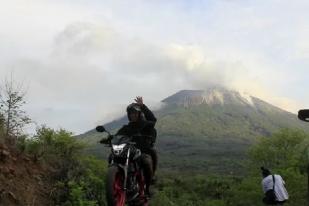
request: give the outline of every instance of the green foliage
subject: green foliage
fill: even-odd
[[[107,167],[106,162],[102,161],[90,156],[84,154],[85,145],[72,136],[72,133],[62,129],[58,130],[54,130],[43,126],[39,128],[38,127],[36,135],[31,138],[20,138],[19,143],[20,150],[25,152],[33,157],[34,160],[40,161],[52,169],[53,173],[53,178],[56,183],[52,192],[52,197],[56,205],[79,206],[92,206],[97,205],[102,206],[106,206],[105,197],[104,178],[106,174]]]
[[[69,197],[69,203],[70,201],[71,205],[78,206],[93,206],[97,205],[96,202],[97,201],[87,199],[85,190],[85,186],[82,181],[78,183],[74,181],[70,181],[68,185],[69,185],[70,194]]]
[[[107,166],[105,162],[98,160],[93,157],[81,157],[77,163],[76,167],[71,169],[70,173],[71,173],[70,177],[66,180],[62,180],[60,185],[57,189],[58,194],[54,195],[55,202],[59,204],[63,204],[75,206],[92,206],[97,205],[102,206],[106,206],[105,195],[105,185],[104,178],[106,174]]]
[[[306,205],[307,193],[307,187],[306,182],[307,184],[307,179],[306,175],[301,174],[297,168],[290,168],[286,169],[287,168],[276,171],[275,172],[280,174],[284,179],[286,183],[286,187],[290,197],[289,200],[289,205],[297,206],[300,205]]]
[[[158,191],[151,205],[155,206],[164,205],[201,205],[206,206],[211,205],[234,206],[263,206],[262,199],[264,195],[261,186],[262,177],[260,171],[260,166],[265,165],[274,173],[282,176],[286,183],[286,187],[289,193],[290,199],[285,205],[290,206],[295,206],[306,205],[307,191],[306,184],[307,177],[302,172],[301,167],[306,164],[303,159],[308,157],[308,147],[309,135],[300,130],[296,129],[282,129],[269,137],[262,137],[257,143],[251,147],[249,154],[248,169],[246,176],[235,177],[231,176],[212,176],[208,174],[194,175],[184,175],[184,173],[178,173],[171,175],[162,175],[164,176],[157,186]]]
[[[262,205],[260,201],[264,195],[261,192],[259,195],[259,188],[261,180],[261,176],[259,168],[261,166],[265,166],[272,170],[272,173],[281,175],[286,183],[286,187],[289,193],[290,197],[288,205],[290,206],[305,205],[306,201],[306,176],[301,174],[299,168],[304,164],[300,158],[301,156],[303,146],[309,139],[309,135],[298,129],[281,129],[270,137],[263,137],[254,145],[249,149],[249,156],[250,160],[248,165],[249,171],[249,176],[245,177],[241,183],[235,187],[235,189],[231,190],[231,195],[230,200],[231,205]],[[246,199],[238,198],[242,196],[249,197]]]
[[[234,206],[245,206],[249,205],[253,206],[262,205],[262,197],[263,197],[261,185],[261,177],[247,177],[243,179],[242,178],[241,182],[231,185],[231,190],[229,191],[228,198],[227,197],[229,205]]]
[[[30,138],[26,135],[20,135],[22,136],[18,137],[16,145],[16,147],[20,152],[21,153],[25,152],[26,148],[27,137],[28,138]]]
[[[307,138],[299,145],[298,150],[299,151],[296,155],[296,158],[299,164],[297,165],[302,173],[309,173],[309,138]]]
[[[82,173],[82,174],[79,180],[79,184],[84,188],[85,197],[89,200],[90,200],[94,201],[97,205],[101,205],[102,206],[106,204],[105,201],[105,184],[104,180],[106,175],[107,167],[107,163],[100,160],[99,160],[94,157],[86,157],[81,159]]]
[[[184,206],[188,205],[192,206],[209,205],[225,205],[226,201],[225,200],[228,194],[230,187],[235,180],[230,177],[220,177],[216,176],[200,175],[186,176],[180,173],[176,173],[171,176],[167,175],[160,180],[157,186],[158,191],[153,199],[150,204],[154,206],[165,205],[171,205]]]
[[[253,164],[260,166],[265,166],[271,168],[285,168],[292,167],[299,163],[296,161],[299,157],[299,148],[305,139],[309,139],[309,135],[301,130],[293,129],[289,129],[285,128],[275,133],[270,137],[263,137],[259,139],[257,143],[250,149],[249,154],[251,158]]]
[[[171,201],[166,195],[165,192],[160,191],[156,193],[156,194],[151,201],[151,205],[157,206],[161,205],[168,206],[176,206],[176,204]]]
[[[204,202],[206,203],[201,205],[210,206],[225,206],[226,204],[226,202],[222,200],[211,200],[207,202]]]
[[[230,176],[224,175],[211,175],[208,173],[202,173],[198,174],[189,172],[163,172],[159,170],[159,181],[154,188],[155,194],[150,203],[151,206],[245,206],[263,206],[262,202],[263,194],[261,184],[262,178],[260,172],[259,167],[263,165],[269,167],[273,172],[281,175],[286,182],[286,186],[290,196],[290,201],[285,205],[290,206],[306,205],[306,177],[302,172],[304,158],[306,158],[309,138],[307,134],[302,131],[294,129],[283,129],[268,137],[263,137],[254,144],[249,151],[249,158],[248,165],[244,165],[248,168],[246,175]],[[33,139],[26,138],[21,141],[21,145],[25,145],[25,151],[31,154],[37,154],[38,159],[57,168],[57,181],[52,196],[56,205],[79,206],[106,206],[105,195],[105,179],[107,168],[107,163],[90,156],[85,155],[84,150],[84,145],[78,141],[68,132],[64,130],[60,130],[56,131],[45,127],[41,127]],[[186,164],[186,159],[184,159],[182,164]]]

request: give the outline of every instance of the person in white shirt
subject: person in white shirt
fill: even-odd
[[[289,199],[287,191],[284,185],[285,185],[285,183],[281,176],[277,174],[272,175],[271,172],[263,167],[261,167],[263,179],[262,181],[262,185],[263,191],[266,196],[268,195],[267,193],[268,191],[273,189],[273,185],[274,187],[274,191],[276,198],[275,204],[274,202],[273,205],[282,205]],[[265,202],[264,197],[263,202],[267,204],[267,202]]]

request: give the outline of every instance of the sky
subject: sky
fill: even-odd
[[[22,83],[27,91],[25,110],[35,124],[29,127],[29,131],[37,125],[45,124],[53,128],[64,128],[77,134],[90,130],[98,124],[108,122],[124,113],[126,106],[137,96],[143,96],[146,104],[153,108],[160,104],[161,100],[183,89],[204,89],[210,86],[218,85],[250,94],[293,113],[297,113],[299,108],[309,108],[309,98],[307,92],[309,57],[309,2],[304,0],[261,0],[257,1],[245,0],[164,0],[134,0],[130,1],[114,0],[13,0],[1,2],[0,10],[0,82],[12,74],[15,81]]]

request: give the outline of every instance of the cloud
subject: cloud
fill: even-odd
[[[61,125],[73,131],[82,132],[93,126],[99,121],[108,121],[120,115],[125,107],[129,103],[138,95],[144,96],[145,102],[152,105],[181,89],[203,89],[213,85],[220,85],[254,95],[293,112],[300,104],[294,101],[309,101],[305,94],[292,95],[297,88],[297,83],[301,80],[302,84],[307,83],[306,72],[308,51],[306,37],[308,32],[306,27],[307,7],[305,3],[298,3],[291,8],[286,1],[263,1],[257,4],[252,1],[209,1],[205,2],[195,1],[188,3],[184,1],[171,2],[157,1],[142,2],[136,7],[132,8],[120,1],[92,1],[88,2],[58,1],[41,1],[33,0],[27,3],[8,3],[0,9],[2,15],[0,21],[3,28],[0,32],[1,77],[13,70],[17,78],[29,84],[28,100],[28,110],[38,122],[49,123],[53,126]],[[300,15],[296,12],[300,8]],[[16,8],[20,12],[13,12]]]
[[[106,122],[123,115],[123,109],[137,95],[141,95],[154,105],[162,99],[181,89],[204,89],[210,86],[219,85],[238,90],[249,92],[253,95],[271,100],[269,92],[262,88],[256,76],[250,74],[250,70],[246,67],[246,63],[236,58],[226,59],[211,54],[212,49],[190,44],[178,44],[156,45],[146,41],[121,35],[112,28],[108,26],[85,22],[77,22],[67,26],[60,33],[55,36],[52,52],[44,61],[37,59],[32,60],[26,59],[15,61],[14,68],[23,68],[17,72],[20,77],[28,77],[30,82],[29,98],[33,105],[37,105],[38,107],[29,107],[29,111],[41,122],[45,122],[45,119],[52,119],[48,122],[54,126],[64,125],[70,129],[81,132],[85,127],[102,121]],[[256,68],[260,65],[253,60]],[[76,129],[77,125],[82,129]],[[83,128],[81,121],[85,125]]]
[[[69,25],[55,37],[53,55],[58,57],[63,56],[66,58],[72,55],[73,58],[79,57],[81,58],[90,57],[91,54],[96,56],[104,51],[106,55],[106,53],[113,49],[113,46],[118,42],[113,42],[116,38],[117,33],[113,29],[101,24],[97,25],[92,23],[86,22],[77,22]]]

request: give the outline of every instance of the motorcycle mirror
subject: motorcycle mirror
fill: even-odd
[[[106,132],[106,128],[105,130],[104,126],[97,126],[96,129],[97,132]]]
[[[303,121],[309,122],[309,109],[301,109],[303,110],[299,110],[298,113],[298,118]]]

